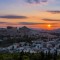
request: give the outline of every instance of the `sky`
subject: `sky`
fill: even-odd
[[[0,27],[4,27],[11,26],[17,27],[26,26],[32,28],[41,29],[39,28],[46,29],[50,29],[48,30],[53,29],[55,29],[60,28],[60,0],[0,0]]]

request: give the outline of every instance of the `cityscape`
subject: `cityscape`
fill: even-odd
[[[39,30],[34,30],[25,26],[19,28],[10,26],[6,27],[8,28],[0,28],[0,52],[3,52],[1,51],[6,52],[12,52],[10,53],[19,52],[23,52],[21,51],[34,53],[41,52],[42,51],[46,53],[46,51],[47,53],[50,49],[51,53],[54,53],[55,50],[57,50],[59,55],[60,51],[60,30],[59,29],[53,30],[55,31],[51,30],[53,31]]]
[[[0,0],[0,60],[60,60],[60,0]]]

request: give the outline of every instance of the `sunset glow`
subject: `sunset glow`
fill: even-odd
[[[37,1],[33,0],[34,1],[30,0],[28,2],[24,0],[0,0],[0,27],[14,26],[15,27],[26,26],[32,28],[36,28],[41,29],[39,28],[46,29],[54,29],[58,28],[56,29],[60,28],[60,7],[59,4],[60,6],[60,1],[58,0],[44,0],[46,1],[40,0],[42,1],[38,0],[40,1],[36,0]]]

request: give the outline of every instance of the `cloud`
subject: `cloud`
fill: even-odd
[[[0,16],[0,18],[4,18],[11,19],[25,19],[29,17],[24,16],[20,16],[10,15],[6,15],[4,16]]]
[[[56,23],[39,23],[27,22],[21,22],[17,24],[26,25],[34,25],[45,24],[58,24]]]
[[[6,24],[8,22],[0,22],[0,24]]]
[[[54,11],[46,11],[54,14],[59,14],[60,12],[60,11],[56,11],[58,10]]]
[[[59,23],[60,20],[54,19],[49,19],[45,18],[41,20],[48,21],[58,21]]]
[[[30,25],[41,24],[39,23],[28,22],[21,22],[18,24],[26,25]]]
[[[42,2],[43,3],[47,2],[49,0],[25,0],[26,2],[30,4],[37,3],[38,4]]]
[[[9,25],[18,25],[18,23],[14,23],[8,22],[0,22],[0,24]]]
[[[0,24],[12,25],[13,25],[13,23],[7,22],[0,22]]]
[[[47,24],[48,26],[48,24],[55,25],[59,23],[40,23],[28,22],[20,22],[16,23],[6,22],[0,22],[0,24],[4,25],[2,24],[7,25],[17,25],[15,26],[20,25],[43,25]]]

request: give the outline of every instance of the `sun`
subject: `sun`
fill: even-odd
[[[50,24],[46,25],[49,27],[47,28],[51,28],[51,25]]]

